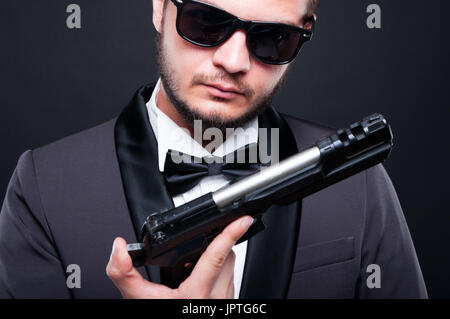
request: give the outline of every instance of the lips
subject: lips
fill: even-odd
[[[232,99],[243,95],[238,89],[232,86],[229,86],[221,84],[203,84],[208,92],[210,94],[217,97],[224,99]]]

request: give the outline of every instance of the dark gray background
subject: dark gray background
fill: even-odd
[[[450,297],[450,264],[449,197],[447,184],[450,176],[448,171],[450,143],[447,132],[450,115],[448,98],[449,88],[449,28],[450,2],[446,0],[414,1],[394,1],[322,0],[318,13],[319,17],[314,40],[306,45],[293,66],[286,85],[276,99],[275,105],[284,112],[336,127],[344,126],[374,112],[383,113],[391,123],[395,137],[395,149],[385,165],[397,190],[416,248],[431,297]],[[116,117],[139,86],[156,79],[154,32],[151,18],[152,6],[150,0],[5,0],[0,4],[0,59],[1,63],[0,126],[1,157],[0,162],[0,194],[2,198],[18,158],[23,151],[42,145]],[[66,6],[71,3],[80,4],[82,12],[82,27],[79,31],[66,28]],[[372,2],[382,7],[382,30],[368,29],[366,25],[366,7]]]

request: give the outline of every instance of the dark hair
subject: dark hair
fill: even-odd
[[[311,17],[316,10],[320,1],[321,0],[310,0],[309,3],[309,5],[307,13],[307,17]]]

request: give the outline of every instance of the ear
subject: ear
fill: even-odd
[[[313,23],[317,22],[317,17],[316,13],[313,13],[312,17],[309,18],[306,22],[304,26],[305,29],[309,30],[313,27]]]
[[[165,0],[153,0],[153,22],[155,29],[159,32],[161,32],[162,28],[163,9]]]

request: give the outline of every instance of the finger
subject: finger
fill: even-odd
[[[253,220],[250,216],[244,216],[231,223],[214,239],[200,258],[192,272],[191,276],[189,278],[193,281],[193,285],[203,294],[209,295],[213,285],[223,266],[225,261],[233,246],[239,239],[249,228]]]
[[[229,287],[231,278],[233,278],[235,262],[235,255],[233,251],[231,251],[228,256],[221,271],[218,276],[215,282],[211,291],[211,298],[227,298],[227,294]]]
[[[137,270],[133,266],[131,258],[128,253],[125,240],[119,237],[115,239],[110,259],[106,268],[106,273],[120,291],[124,298],[163,298],[168,297],[171,289],[165,286],[152,283],[143,278]]]
[[[226,298],[229,299],[234,299],[234,289],[235,291],[234,282],[234,273],[233,271],[233,275],[230,280],[227,292],[227,294]]]

